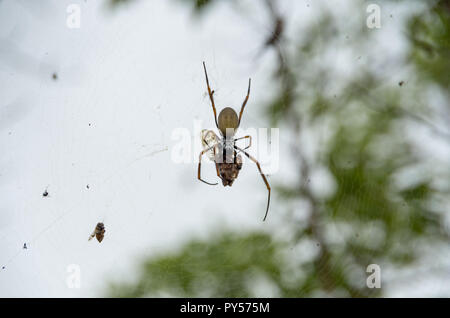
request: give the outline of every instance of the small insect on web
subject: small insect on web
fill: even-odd
[[[215,145],[215,148],[210,150],[206,152],[207,157],[214,162],[215,158],[215,153],[218,153],[218,141],[219,141],[217,136],[213,131],[209,130],[203,129],[201,133],[201,137],[203,149],[209,148],[210,146]]]
[[[216,185],[219,183],[209,183],[201,178],[201,159],[205,153],[215,164],[217,176],[222,180],[223,186],[231,186],[237,177],[242,167],[242,158],[240,153],[242,153],[255,163],[264,182],[268,191],[268,195],[267,206],[263,221],[265,221],[268,213],[270,201],[271,189],[266,177],[262,171],[259,162],[245,150],[251,147],[252,138],[248,135],[240,138],[235,138],[235,134],[240,125],[243,112],[249,97],[251,81],[249,78],[248,91],[240,110],[239,117],[235,111],[229,107],[224,108],[217,117],[213,94],[215,90],[211,90],[205,64],[203,61],[203,64],[208,92],[212,106],[216,126],[222,137],[217,136],[212,130],[202,130],[202,144],[204,148],[199,155],[198,174],[198,179],[203,182],[209,185]],[[243,149],[235,145],[237,140],[249,139],[249,145]]]
[[[99,222],[96,226],[93,232],[90,236],[88,240],[89,242],[92,238],[96,237],[99,243],[103,241],[105,231],[105,227],[103,223]]]

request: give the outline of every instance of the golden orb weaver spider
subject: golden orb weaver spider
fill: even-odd
[[[248,158],[255,163],[264,182],[268,191],[268,197],[266,210],[263,221],[265,221],[268,213],[270,201],[271,189],[266,177],[262,171],[259,162],[245,150],[251,146],[252,137],[249,135],[235,139],[235,134],[240,125],[242,115],[250,94],[251,79],[249,79],[248,90],[247,95],[243,103],[238,117],[237,113],[232,108],[228,107],[224,108],[220,113],[218,119],[213,95],[215,90],[211,90],[205,64],[203,61],[203,64],[208,92],[214,115],[215,123],[222,137],[217,136],[212,130],[202,130],[202,143],[204,147],[199,156],[198,173],[198,179],[203,182],[209,185],[216,185],[219,183],[209,183],[201,178],[201,160],[203,155],[207,153],[210,159],[215,162],[217,175],[222,181],[223,186],[231,186],[237,177],[242,167],[242,159],[239,153],[243,153]],[[237,141],[242,139],[249,139],[249,145],[243,149],[235,145]]]

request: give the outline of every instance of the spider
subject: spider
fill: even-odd
[[[209,185],[216,185],[219,183],[209,183],[201,178],[201,160],[203,155],[207,153],[209,158],[215,162],[217,175],[222,181],[223,186],[231,186],[237,177],[242,167],[242,158],[239,153],[243,154],[248,158],[255,163],[264,182],[268,191],[268,195],[267,206],[263,221],[265,221],[268,213],[270,201],[271,189],[267,180],[261,169],[259,162],[245,150],[251,147],[252,139],[250,135],[238,138],[235,138],[235,134],[240,125],[242,115],[250,94],[251,79],[249,78],[248,91],[240,110],[239,117],[233,108],[227,107],[222,110],[217,118],[216,110],[213,95],[215,90],[211,90],[206,69],[205,62],[203,64],[208,92],[212,106],[216,126],[222,137],[217,136],[212,130],[202,130],[202,143],[204,147],[199,156],[198,173],[198,179],[203,182]],[[236,141],[249,138],[249,145],[243,149],[236,145]]]

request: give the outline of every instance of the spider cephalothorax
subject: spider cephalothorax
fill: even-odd
[[[250,91],[251,79],[249,82],[247,95],[243,103],[238,117],[237,113],[232,108],[228,107],[224,108],[220,113],[217,120],[217,115],[213,96],[214,92],[210,88],[205,63],[203,63],[208,91],[213,110],[216,126],[220,132],[221,137],[217,136],[212,130],[202,130],[202,143],[204,148],[199,157],[198,174],[198,179],[203,182],[210,185],[217,185],[217,183],[211,183],[204,181],[201,177],[201,159],[203,154],[207,154],[209,158],[215,162],[217,175],[222,181],[223,186],[232,186],[233,182],[237,179],[239,172],[242,168],[242,157],[238,152],[242,153],[255,163],[264,182],[268,190],[268,199],[266,211],[264,218],[265,221],[269,209],[271,188],[264,174],[262,173],[259,162],[248,153],[245,150],[251,146],[251,136],[248,135],[240,138],[235,138],[235,133],[239,127],[244,109],[249,97]],[[237,147],[235,142],[242,139],[249,139],[249,145],[243,149]]]
[[[232,185],[234,181],[238,176],[240,169],[241,171],[242,165],[242,160],[240,155],[239,154],[236,158],[236,162],[234,163],[218,163],[220,176],[221,176],[223,186],[232,186]]]
[[[202,144],[205,149],[213,148],[206,152],[209,158],[216,163],[217,173],[221,179],[224,186],[232,186],[233,182],[238,176],[239,172],[242,168],[242,159],[241,155],[236,153],[234,149],[234,139],[230,140],[230,142],[223,140],[219,137],[211,130],[202,130]],[[221,117],[219,115],[219,123]]]

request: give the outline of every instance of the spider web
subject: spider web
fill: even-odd
[[[0,206],[6,213],[2,216],[0,230],[1,245],[0,296],[96,296],[111,277],[135,278],[133,271],[142,256],[156,254],[168,247],[177,247],[189,237],[208,237],[211,228],[224,223],[235,231],[260,230],[266,195],[265,188],[253,164],[244,158],[244,168],[233,188],[209,188],[196,181],[196,163],[175,166],[171,161],[172,131],[179,127],[192,128],[192,118],[201,119],[206,130],[214,127],[208,99],[200,61],[206,58],[210,82],[215,91],[215,99],[218,109],[231,105],[239,107],[245,95],[248,73],[252,71],[252,92],[243,117],[243,127],[266,127],[259,102],[271,98],[271,89],[262,83],[271,67],[252,62],[246,67],[234,61],[249,59],[247,53],[236,53],[229,43],[242,29],[241,17],[236,17],[234,10],[227,8],[208,17],[201,29],[185,27],[192,22],[182,8],[166,3],[140,4],[110,19],[106,17],[98,18],[101,4],[81,3],[82,25],[80,30],[69,30],[63,21],[50,17],[59,16],[67,9],[61,4],[42,8],[1,2],[11,16],[0,20],[8,31],[6,43],[18,53],[14,59],[1,52],[8,65],[0,70],[2,82],[7,82],[2,105],[2,122],[0,142],[7,151],[2,161],[1,186],[7,198]],[[281,131],[280,155],[284,164],[274,177],[289,184],[298,181],[292,171],[297,166],[290,156],[290,136]],[[241,48],[251,44],[256,52],[262,41],[261,24],[237,41]],[[277,228],[277,216],[272,213],[282,210],[283,203],[272,199],[270,216],[275,222],[266,230],[282,238],[290,235]],[[81,289],[72,289],[67,286],[69,264],[79,265],[81,272]],[[87,239],[98,222],[104,222],[106,228],[105,239],[101,244]],[[337,241],[348,234],[338,224],[332,224],[331,231]],[[208,181],[216,177],[213,165],[204,163],[203,174]],[[315,250],[309,243],[293,247],[296,255]],[[430,253],[430,258],[439,258],[439,264],[448,262],[448,254]],[[366,274],[358,268],[355,280],[365,284]],[[269,288],[255,287],[268,292],[258,296],[277,296]],[[429,280],[431,293],[443,285]],[[319,188],[328,186],[326,181],[319,181]],[[14,20],[15,15],[20,17],[20,28]],[[159,33],[160,26],[166,26],[164,35]],[[247,44],[256,33],[261,37]],[[59,75],[56,81],[51,78],[54,71]],[[408,272],[400,280],[409,281]],[[192,141],[199,142],[199,136],[192,136]],[[179,47],[190,49],[180,54]],[[46,198],[41,195],[46,190],[50,193]],[[36,25],[46,26],[37,32]],[[377,231],[374,224],[368,231]],[[424,286],[419,278],[416,285]],[[292,203],[292,210],[300,209]]]

